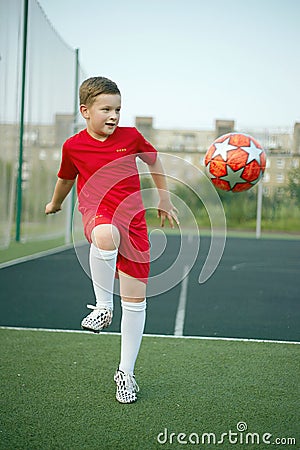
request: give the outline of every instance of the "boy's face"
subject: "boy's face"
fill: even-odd
[[[101,94],[96,97],[94,102],[91,106],[81,105],[80,109],[82,116],[86,119],[88,132],[95,138],[103,141],[114,132],[119,122],[121,105],[121,97],[117,94]]]

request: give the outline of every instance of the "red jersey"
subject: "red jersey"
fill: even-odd
[[[134,128],[117,127],[114,133],[103,142],[91,137],[85,129],[67,140],[63,146],[61,166],[58,174],[59,178],[71,180],[77,178],[77,188],[79,209],[82,214],[83,225],[86,238],[91,242],[91,235],[94,227],[101,224],[112,223],[118,227],[121,237],[121,242],[118,250],[117,269],[146,283],[147,281],[150,267],[149,262],[150,258],[149,245],[144,207],[141,196],[139,176],[135,158],[140,157],[143,161],[151,165],[155,163],[157,155],[155,148]]]
[[[157,156],[157,151],[135,128],[127,127],[117,127],[114,133],[104,141],[100,141],[89,135],[86,129],[68,139],[63,146],[61,165],[57,177],[64,179],[77,179],[77,189],[79,204],[79,210],[84,214],[93,210],[96,214],[101,210],[106,209],[111,215],[125,200],[126,209],[125,213],[130,215],[143,209],[140,191],[140,183],[136,160],[137,156],[148,164],[154,164]]]

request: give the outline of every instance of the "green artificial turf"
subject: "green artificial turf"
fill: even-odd
[[[1,411],[0,448],[8,450],[24,449],[105,450],[133,450],[195,448],[248,449],[257,450],[271,448],[300,448],[299,425],[299,346],[290,344],[221,341],[151,337],[144,337],[136,368],[136,375],[140,388],[138,403],[130,405],[120,405],[115,399],[115,388],[113,374],[118,362],[120,341],[119,335],[6,330],[2,329],[0,333],[1,357]],[[296,445],[271,445],[262,443],[262,437],[266,432],[273,436],[266,438],[273,442],[278,438],[296,438]],[[223,437],[224,442],[214,445],[204,433],[213,433],[219,441],[223,432],[228,434]],[[260,443],[245,444],[246,433],[250,433],[255,440],[259,435]],[[240,421],[248,425],[246,431],[237,431],[237,425]],[[232,443],[237,438],[239,443]],[[198,435],[200,443],[196,443]],[[204,435],[205,441],[201,444]]]
[[[0,263],[2,263],[16,259],[32,255],[40,252],[45,251],[64,246],[64,238],[54,239],[42,241],[43,240],[37,241],[32,241],[24,243],[11,242],[8,248],[4,249],[0,249]]]

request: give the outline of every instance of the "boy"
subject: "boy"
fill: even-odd
[[[155,149],[135,128],[118,127],[121,105],[121,94],[116,84],[105,77],[92,77],[83,82],[80,88],[80,111],[86,122],[86,129],[68,139],[63,146],[61,163],[56,184],[51,202],[46,205],[45,214],[51,214],[60,211],[63,202],[77,178],[77,189],[79,209],[82,214],[85,236],[91,245],[89,258],[92,281],[97,305],[87,305],[93,311],[81,321],[82,328],[97,333],[111,324],[113,309],[113,287],[116,270],[120,281],[120,289],[122,310],[121,331],[121,355],[119,367],[114,377],[117,387],[116,399],[121,403],[131,403],[137,400],[138,385],[135,380],[134,369],[143,334],[146,312],[146,287],[149,271],[149,244],[136,161],[137,155],[147,164],[159,194],[158,214],[163,227],[167,218],[172,228],[178,220],[176,215],[177,211],[171,202],[162,165]]]

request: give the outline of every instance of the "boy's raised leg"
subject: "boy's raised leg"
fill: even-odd
[[[91,275],[96,301],[96,305],[87,305],[93,311],[81,321],[81,325],[83,329],[95,332],[99,332],[110,325],[112,320],[113,306],[113,291],[118,249],[114,246],[119,243],[114,241],[119,237],[116,228],[108,224],[98,225],[93,231],[92,242],[90,249],[90,253],[89,258]],[[116,234],[114,238],[112,231]]]

